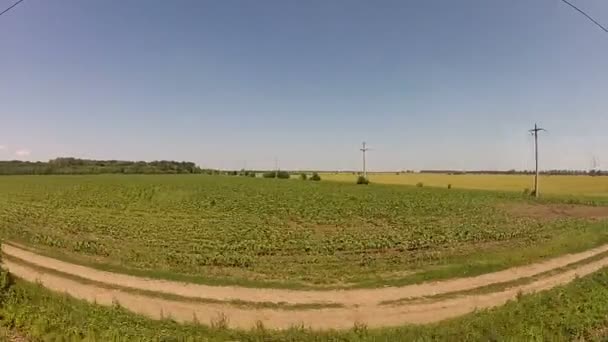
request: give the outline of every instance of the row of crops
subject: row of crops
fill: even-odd
[[[129,268],[166,271],[212,278],[248,279],[328,284],[349,283],[390,274],[489,246],[532,245],[572,226],[573,222],[566,220],[547,222],[509,215],[498,204],[525,200],[515,195],[378,185],[362,187],[351,184],[306,182],[196,175],[156,176],[108,176],[77,176],[13,177],[0,178],[0,228],[4,237],[79,258]]]

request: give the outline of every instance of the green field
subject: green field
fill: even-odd
[[[420,173],[369,173],[370,182],[381,184],[408,185],[415,185],[419,182],[426,186],[446,188],[450,184],[455,188],[521,192],[525,189],[533,189],[533,175],[513,175],[465,174],[459,175]],[[608,177],[603,177],[556,175],[540,175],[539,180],[541,193],[555,195],[580,196],[608,196]],[[356,176],[351,173],[325,173],[321,175],[324,180],[331,180],[345,182],[355,182]]]
[[[518,193],[496,192],[381,185],[360,186],[337,182],[317,182],[221,176],[187,175],[101,175],[97,176],[12,176],[0,178],[0,228],[3,238],[29,246],[49,255],[99,268],[142,275],[214,284],[240,284],[252,286],[295,287],[363,287],[410,283],[425,280],[477,274],[531,262],[549,256],[586,249],[608,241],[607,222],[566,212],[548,217],[541,215],[561,202],[561,198],[552,198],[550,203],[536,203]],[[601,200],[582,200],[594,204],[602,204]],[[530,215],[530,209],[539,211],[540,215]]]

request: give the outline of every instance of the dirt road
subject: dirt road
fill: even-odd
[[[543,277],[531,282],[491,293],[462,295],[453,298],[424,302],[412,302],[399,305],[379,305],[383,301],[434,295],[472,289],[490,284],[511,281],[532,276],[590,258],[608,250],[608,246],[599,247],[582,253],[567,255],[536,264],[475,277],[390,288],[325,291],[302,291],[275,289],[262,289],[235,287],[219,287],[149,279],[101,271],[48,258],[14,246],[4,245],[2,249],[4,253],[27,262],[23,263],[5,259],[4,266],[17,277],[30,281],[38,281],[49,289],[103,305],[110,305],[115,302],[132,311],[156,319],[168,316],[179,322],[194,321],[211,324],[225,318],[230,327],[251,328],[260,322],[269,328],[284,329],[296,325],[302,325],[316,329],[349,329],[356,323],[364,323],[371,327],[396,326],[408,323],[428,323],[458,316],[479,309],[501,305],[517,296],[518,292],[529,293],[546,289],[569,282],[577,276],[583,276],[608,266],[608,257],[587,263],[557,274]],[[241,300],[249,302],[265,302],[299,304],[324,303],[337,303],[345,305],[339,308],[302,309],[260,308],[235,306],[229,303],[203,303],[199,301],[175,300],[133,293],[120,288],[114,289],[106,288],[104,284],[126,288],[150,291],[187,297],[220,300]],[[31,267],[27,263],[43,268],[54,270],[86,279],[96,283],[82,283],[57,273],[52,273]]]
[[[529,277],[587,259],[601,253],[608,251],[608,245],[601,246],[581,253],[565,255],[538,263],[473,277],[462,278],[397,287],[388,287],[369,289],[331,290],[295,290],[239,287],[231,286],[212,286],[146,278],[102,271],[87,267],[69,263],[36,254],[21,248],[5,244],[1,247],[3,253],[21,259],[38,266],[55,270],[92,281],[111,284],[124,287],[177,295],[185,297],[210,299],[228,301],[233,300],[295,304],[320,304],[335,303],[348,306],[372,305],[385,301],[390,301],[405,298],[416,298],[467,290],[498,283],[508,282],[522,278]]]

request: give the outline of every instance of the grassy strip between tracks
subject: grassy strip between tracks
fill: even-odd
[[[6,328],[18,330],[34,341],[42,340],[67,341],[81,340],[94,341],[224,341],[228,340],[249,341],[333,341],[458,340],[539,340],[566,341],[582,339],[587,340],[602,340],[608,330],[608,268],[576,280],[569,284],[536,294],[522,296],[498,308],[479,311],[459,318],[425,326],[405,326],[397,328],[369,329],[361,324],[348,331],[314,332],[301,327],[294,327],[286,331],[272,331],[261,326],[250,331],[231,330],[219,323],[210,327],[197,324],[179,324],[169,320],[155,321],[128,312],[118,306],[108,307],[92,304],[48,291],[39,285],[17,280],[11,287],[3,280],[2,285],[0,312],[0,323]]]
[[[46,268],[12,256],[6,255],[2,255],[3,260],[8,260],[43,273],[51,274],[87,285],[92,285],[101,288],[115,290],[119,290],[123,292],[146,296],[160,298],[175,301],[181,301],[202,303],[215,304],[225,304],[240,307],[254,309],[260,309],[264,308],[269,309],[292,310],[305,310],[327,308],[338,308],[344,306],[337,303],[331,303],[323,304],[319,303],[303,304],[296,304],[265,302],[254,302],[239,300],[219,300],[208,298],[188,297],[172,294],[145,290],[126,287],[95,281],[52,269]]]
[[[505,282],[501,282],[479,287],[466,290],[443,293],[431,296],[421,297],[407,297],[399,299],[380,302],[380,305],[400,305],[412,303],[430,302],[463,296],[472,295],[478,295],[502,291],[518,286],[529,284],[540,279],[548,277],[565,272],[590,263],[601,260],[608,257],[608,251],[593,256],[589,258],[572,263],[565,266],[546,271],[533,276],[521,278]]]

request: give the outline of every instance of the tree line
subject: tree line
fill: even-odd
[[[165,161],[167,160],[147,162],[141,161],[99,160],[94,160],[74,158],[58,158],[43,162],[39,161],[35,162],[14,160],[12,161],[0,161],[0,175],[21,175],[70,174],[110,174],[114,173],[129,174],[171,174],[214,173],[215,170],[202,169],[192,162]]]
[[[450,174],[454,175],[465,174],[496,174],[513,175],[517,174],[526,175],[533,175],[535,172],[532,170],[472,170],[468,171],[448,170],[421,170],[420,173],[431,173]],[[601,176],[608,175],[608,171],[596,170],[579,170],[557,169],[552,170],[545,170],[539,171],[540,174],[547,175],[580,175]]]

